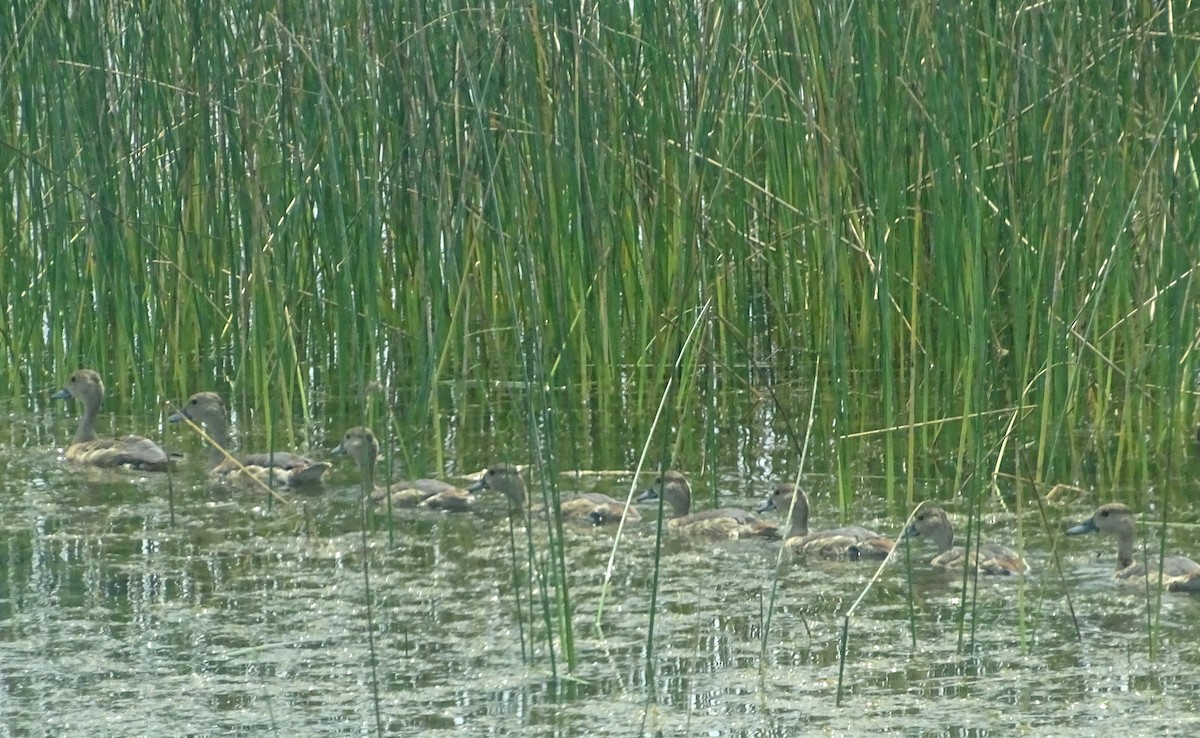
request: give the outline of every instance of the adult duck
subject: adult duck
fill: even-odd
[[[189,420],[204,427],[213,444],[210,454],[209,475],[218,480],[234,483],[246,483],[252,478],[264,484],[298,487],[318,483],[329,468],[329,464],[312,460],[304,456],[289,452],[261,453],[233,456],[228,452],[228,413],[220,396],[213,392],[200,392],[191,396],[180,411],[168,417],[168,421],[175,423]]]
[[[716,540],[738,540],[756,538],[778,538],[779,533],[778,526],[760,519],[748,512],[737,508],[723,508],[691,513],[692,496],[690,486],[685,476],[679,471],[668,471],[657,478],[653,484],[639,495],[638,501],[642,502],[662,499],[671,509],[671,515],[666,522],[669,531],[683,535]]]
[[[130,435],[114,438],[100,438],[94,428],[104,395],[104,383],[94,370],[80,369],[72,373],[64,387],[51,395],[51,399],[75,399],[83,404],[83,412],[78,429],[65,454],[68,461],[100,467],[110,468],[123,467],[147,471],[164,471],[170,468],[171,459],[158,445],[149,439],[138,435]]]
[[[791,527],[784,540],[783,546],[795,555],[816,555],[825,558],[848,558],[856,560],[860,558],[883,559],[890,554],[894,546],[894,541],[871,530],[860,526],[849,526],[824,530],[810,531],[808,527],[809,505],[806,493],[794,484],[785,484],[777,487],[756,512],[777,511],[785,517],[791,509]]]
[[[917,512],[905,533],[905,538],[917,538],[932,541],[939,552],[930,562],[934,566],[951,570],[962,569],[968,560],[965,547],[953,545],[953,528],[949,517],[943,509],[927,504]],[[975,569],[980,573],[992,575],[1011,575],[1028,572],[1028,566],[1018,553],[1007,547],[992,543],[982,543],[976,547],[972,547],[970,554]]]
[[[1133,544],[1136,533],[1136,522],[1134,512],[1124,504],[1115,502],[1102,505],[1091,517],[1065,531],[1070,536],[1092,533],[1101,533],[1115,538],[1117,542],[1117,567],[1114,577],[1119,580],[1141,582],[1148,575],[1155,582],[1158,578],[1158,568],[1155,564],[1156,557],[1151,557],[1149,571],[1144,563],[1135,562],[1133,555]],[[1189,592],[1200,591],[1200,564],[1186,556],[1172,555],[1162,559],[1162,584],[1169,592]]]
[[[605,494],[590,492],[565,496],[560,500],[559,509],[564,520],[584,525],[603,525],[618,522],[624,517],[626,522],[635,522],[641,519],[639,511],[631,506],[626,509],[625,503]],[[518,467],[510,464],[497,464],[487,468],[482,476],[467,489],[475,492],[491,489],[505,495],[513,509],[522,510],[531,504],[526,485]]]
[[[458,511],[466,510],[474,501],[474,496],[464,489],[441,480],[431,479],[401,480],[385,487],[376,485],[374,479],[376,462],[379,452],[379,445],[374,433],[368,428],[360,426],[349,429],[331,453],[347,455],[355,462],[371,490],[371,501],[378,503],[390,499],[390,505],[395,508],[425,507],[431,509]]]

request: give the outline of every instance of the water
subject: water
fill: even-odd
[[[884,570],[852,618],[841,707],[836,704],[842,616],[874,574],[874,565],[814,561],[777,564],[772,543],[714,544],[669,540],[662,555],[652,655],[646,650],[655,543],[652,523],[629,529],[621,544],[599,624],[596,620],[613,531],[568,528],[567,563],[579,665],[569,677],[553,678],[540,605],[526,583],[515,587],[505,502],[485,495],[469,514],[398,513],[390,546],[387,521],[372,514],[367,540],[372,610],[369,628],[356,472],[342,460],[322,492],[270,504],[258,493],[213,491],[198,467],[204,454],[193,438],[173,427],[164,438],[196,459],[170,477],[71,468],[57,458],[76,424],[73,412],[9,409],[9,430],[0,449],[0,713],[0,735],[367,735],[375,729],[369,633],[374,637],[380,716],[389,734],[750,736],[903,734],[936,736],[1160,734],[1195,730],[1200,709],[1200,648],[1192,630],[1200,615],[1200,597],[1164,596],[1158,655],[1148,657],[1145,597],[1112,581],[1112,548],[1101,538],[1058,540],[1063,579],[1052,566],[1050,538],[1030,519],[1023,530],[1033,572],[1027,579],[981,579],[960,633],[961,580],[917,563],[908,577],[902,559]],[[721,505],[757,506],[792,450],[752,429],[717,462]],[[510,428],[454,427],[450,466],[477,469],[525,429],[515,417]],[[834,522],[834,486],[818,453],[809,482],[817,524]],[[903,518],[864,487],[859,520],[895,533]],[[596,489],[624,495],[632,476],[561,476],[561,490]],[[620,467],[632,451],[579,438],[575,448],[614,447],[582,455],[591,468]],[[987,538],[1013,544],[1013,516],[996,504],[985,517]],[[1193,530],[1171,529],[1172,550],[1200,552]],[[151,418],[104,418],[103,427],[154,427]],[[1102,500],[1091,495],[1063,513],[1074,522]],[[779,577],[766,649],[762,639],[775,576]],[[325,447],[333,446],[346,422],[329,424]]]

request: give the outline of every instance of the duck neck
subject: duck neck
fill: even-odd
[[[81,443],[95,440],[97,436],[94,425],[99,413],[101,401],[101,396],[88,397],[84,405],[84,411],[78,428],[74,438],[73,443]]]
[[[1132,535],[1118,535],[1118,547],[1117,564],[1118,570],[1127,568],[1134,563],[1133,554],[1133,539]]]
[[[209,454],[210,462],[210,468],[215,468],[226,460],[226,455],[229,451],[227,425],[224,418],[213,418],[204,420],[205,430],[212,442]]]
[[[785,505],[781,512],[785,519],[790,513],[791,517],[791,524],[787,538],[804,537],[809,534],[807,505],[800,500],[796,500],[791,506],[790,512]]]
[[[948,551],[953,547],[954,535],[952,524],[945,518],[943,526],[934,537],[934,542],[939,552],[944,552]]]
[[[520,510],[527,509],[530,505],[530,499],[527,494],[525,486],[523,482],[518,482],[510,486],[505,491],[506,496],[514,509]]]
[[[690,505],[691,499],[690,490],[674,490],[669,493],[665,492],[666,500],[673,510],[672,517],[677,518],[687,516],[690,512]]]
[[[369,451],[363,454],[357,459],[362,479],[362,485],[368,494],[374,493],[375,487],[375,455]]]

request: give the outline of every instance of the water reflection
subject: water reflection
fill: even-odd
[[[252,495],[213,490],[199,471],[187,469],[171,477],[102,474],[65,468],[41,447],[6,447],[7,476],[0,504],[0,632],[5,668],[0,685],[0,711],[14,734],[213,732],[250,735],[373,732],[374,708],[368,633],[374,634],[381,717],[387,732],[506,734],[787,736],[809,731],[854,735],[882,730],[935,735],[988,735],[1080,729],[1155,731],[1167,714],[1185,726],[1200,706],[1195,677],[1200,656],[1190,631],[1200,600],[1168,595],[1157,612],[1138,591],[1113,584],[1111,553],[1058,544],[1065,580],[1055,574],[1047,537],[1035,528],[1024,531],[1031,576],[970,582],[923,564],[925,551],[891,565],[869,591],[850,623],[842,707],[836,707],[842,615],[872,579],[871,563],[778,560],[773,543],[710,544],[667,539],[661,552],[654,636],[648,637],[655,543],[653,522],[626,530],[606,593],[602,589],[614,531],[568,527],[564,532],[578,664],[571,676],[551,675],[549,633],[537,594],[543,583],[524,556],[525,532],[518,524],[516,564],[503,499],[484,499],[468,514],[371,514],[368,552],[373,595],[368,625],[355,471],[336,469],[325,493],[270,505]],[[721,503],[752,507],[770,486],[769,466],[745,460],[746,475],[717,476]],[[563,492],[593,489],[624,498],[631,477],[561,478]],[[895,532],[899,516],[863,496],[858,519]],[[813,492],[824,511],[834,511],[832,483],[816,479]],[[988,519],[986,534],[1013,544],[1007,520]],[[1197,550],[1192,530],[1172,530],[1174,549]],[[1149,660],[1147,628],[1156,628],[1157,657]],[[546,532],[536,524],[531,537],[539,548]]]

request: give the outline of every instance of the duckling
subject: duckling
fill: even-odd
[[[856,525],[812,532],[808,530],[809,505],[805,492],[794,484],[785,484],[777,487],[772,494],[755,512],[759,513],[776,510],[785,516],[794,503],[791,528],[786,537],[783,545],[795,555],[815,554],[825,558],[848,558],[855,560],[861,558],[884,559],[890,554],[894,546],[894,541],[871,530]]]
[[[378,504],[390,497],[391,507],[398,508],[425,507],[432,509],[455,511],[466,510],[474,501],[474,496],[463,489],[441,480],[431,479],[403,480],[386,487],[376,486],[374,482],[374,469],[379,450],[379,443],[370,428],[360,426],[349,429],[339,444],[330,453],[350,455],[372,488],[370,499]]]
[[[691,495],[690,486],[685,476],[677,471],[668,471],[656,479],[653,485],[641,493],[637,499],[642,502],[661,498],[672,507],[672,515],[667,524],[669,530],[682,534],[716,540],[735,540],[757,537],[776,539],[779,534],[778,526],[766,522],[743,510],[735,508],[726,508],[690,513]]]
[[[564,520],[578,524],[603,525],[620,521],[623,515],[627,523],[640,521],[640,512],[632,506],[626,509],[625,503],[603,493],[581,493],[561,498],[559,509]],[[469,492],[493,489],[505,495],[514,509],[522,509],[530,504],[525,483],[517,466],[507,464],[499,464],[489,467],[475,483],[468,487]]]
[[[945,511],[935,506],[925,506],[918,512],[904,534],[904,538],[925,538],[931,540],[941,552],[929,562],[934,566],[949,569],[960,569],[964,566],[966,554],[963,546],[953,546],[953,527]],[[1028,566],[1017,552],[998,544],[983,543],[976,549],[972,549],[971,554],[976,570],[982,574],[999,575],[1023,574],[1028,571]]]
[[[1118,545],[1116,580],[1141,580],[1147,576],[1147,565],[1135,562],[1133,556],[1133,542],[1136,532],[1136,523],[1133,511],[1124,504],[1114,502],[1103,505],[1088,519],[1066,531],[1067,536],[1097,532],[1115,537]],[[1169,592],[1189,592],[1200,591],[1200,564],[1188,557],[1175,555],[1165,557],[1162,562],[1162,584]],[[1157,579],[1157,568],[1152,558],[1148,574],[1152,580]]]
[[[186,419],[205,426],[214,446],[210,454],[209,475],[219,480],[230,482],[246,482],[249,476],[265,484],[284,485],[295,487],[318,483],[330,466],[324,462],[316,462],[303,456],[288,452],[263,453],[237,456],[235,461],[226,457],[224,450],[228,450],[227,411],[220,396],[212,392],[200,392],[191,396],[180,412],[171,415],[167,420],[172,423],[181,422]]]
[[[65,455],[69,461],[106,468],[125,467],[147,471],[164,471],[170,468],[171,459],[160,447],[148,438],[132,435],[116,438],[99,438],[93,428],[104,394],[104,385],[99,375],[93,370],[81,369],[72,373],[64,387],[52,395],[50,399],[62,399],[73,398],[83,403],[84,411],[77,431]]]

